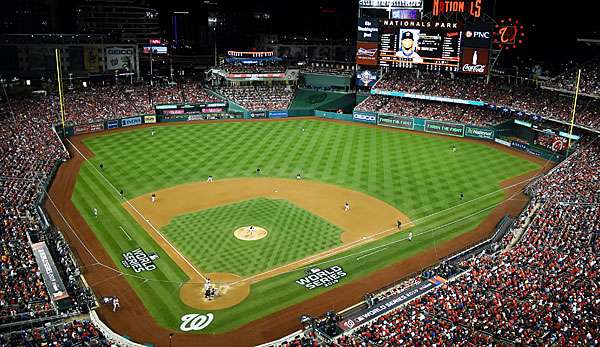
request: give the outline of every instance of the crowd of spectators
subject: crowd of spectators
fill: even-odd
[[[398,115],[410,117],[415,117],[483,126],[491,126],[515,118],[515,115],[498,109],[492,109],[469,105],[405,98],[376,95],[371,95],[357,106],[355,110]]]
[[[270,86],[262,85],[254,86],[226,86],[214,87],[216,91],[227,98],[232,100],[241,106],[251,111],[258,110],[279,110],[288,108],[294,96],[294,90],[291,86],[277,85]]]
[[[110,347],[117,346],[103,336],[89,320],[75,320],[74,321],[62,323],[10,333],[11,334],[0,335],[0,347],[39,347],[50,346],[73,347],[79,346],[102,347]]]
[[[576,68],[574,67],[566,70],[562,73],[543,84],[548,87],[572,92],[576,89],[577,75],[577,69],[581,69],[581,77],[579,85],[579,89],[580,93],[597,96],[600,96],[600,57],[597,57],[582,64]]]
[[[384,75],[376,84],[374,88],[399,91],[461,99],[475,100],[502,107],[561,121],[570,122],[573,99],[571,95],[545,89],[533,84],[528,83],[510,84],[506,79],[499,77],[494,77],[487,83],[483,78],[455,75],[438,72],[429,72],[409,70],[393,70]],[[574,123],[595,129],[600,129],[600,100],[588,97],[581,97],[578,102],[579,104]]]

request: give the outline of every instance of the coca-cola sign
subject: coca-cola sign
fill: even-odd
[[[485,75],[488,71],[489,59],[489,49],[473,48],[465,47],[462,54],[461,59],[460,71],[464,73]]]

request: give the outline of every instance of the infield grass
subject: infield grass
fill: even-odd
[[[320,181],[364,192],[389,203],[405,213],[417,224],[412,230],[416,238],[411,242],[404,241],[405,233],[399,233],[333,257],[335,261],[325,262],[321,266],[340,265],[349,274],[339,284],[347,283],[444,241],[473,229],[505,198],[499,184],[504,180],[540,168],[537,164],[483,144],[457,141],[451,138],[314,120],[292,120],[281,122],[247,122],[173,125],[168,127],[157,127],[153,137],[149,128],[107,134],[85,140],[85,144],[97,155],[82,165],[72,200],[120,269],[126,273],[130,282],[148,309],[159,323],[178,330],[181,316],[191,312],[202,312],[183,305],[177,294],[179,286],[188,279],[121,206],[122,201],[114,189],[109,187],[102,175],[129,198],[180,184],[203,180],[211,174],[217,179],[255,176],[257,167],[265,177],[294,178],[299,172],[307,179]],[[238,306],[214,312],[215,320],[201,334],[227,331],[323,292],[323,288],[309,291],[293,282],[303,275],[303,268],[254,284],[249,297]],[[138,247],[158,253],[157,270],[148,273],[136,274],[120,265],[121,254]],[[207,235],[181,239],[190,248],[207,241]],[[290,259],[298,255],[285,243],[280,245],[285,258]],[[245,259],[238,256],[229,266],[236,266]],[[99,217],[93,217],[92,208],[100,209]],[[222,221],[214,221],[224,227],[232,227]],[[211,264],[196,264],[200,269]],[[456,153],[451,150],[453,143],[457,148]],[[378,252],[361,259],[374,250]],[[463,191],[464,201],[458,198]],[[121,227],[131,238],[127,238]]]

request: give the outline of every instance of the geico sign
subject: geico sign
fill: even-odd
[[[467,38],[474,38],[489,39],[490,37],[490,32],[484,31],[485,32],[477,31],[466,31],[465,35],[466,35]]]
[[[464,66],[463,64],[462,70],[463,72],[480,73],[484,73],[486,65],[475,65],[465,64]]]
[[[372,115],[354,114],[354,119],[368,121],[376,121],[376,116]]]

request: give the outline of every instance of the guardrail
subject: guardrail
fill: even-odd
[[[119,346],[124,347],[146,347],[146,345],[140,344],[132,341],[116,333],[109,328],[99,317],[95,311],[90,311],[90,319],[96,327],[104,336],[106,338],[113,343]]]

